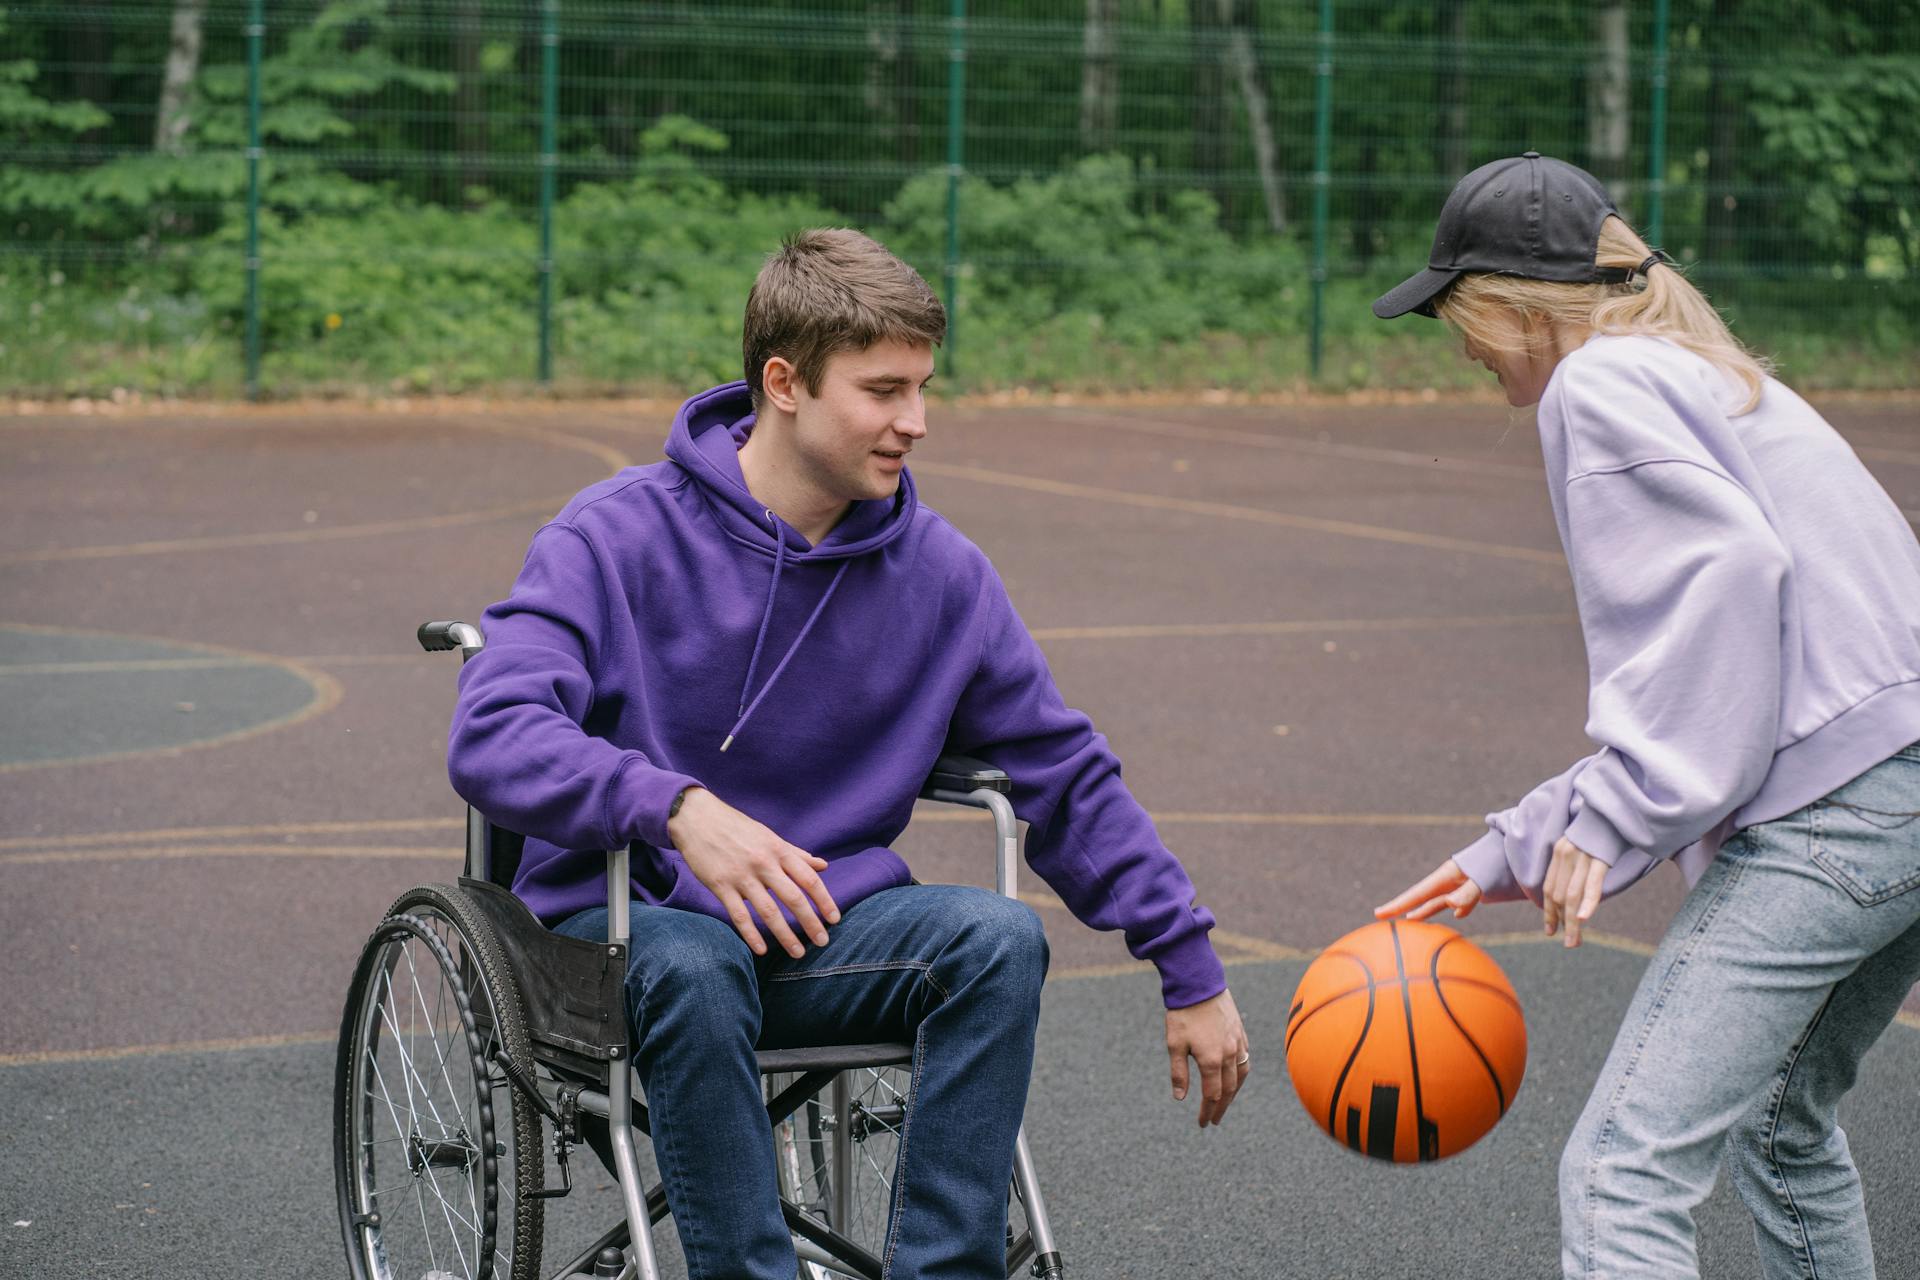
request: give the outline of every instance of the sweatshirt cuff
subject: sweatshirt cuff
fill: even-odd
[[[1582,809],[1566,830],[1565,838],[1586,853],[1610,867],[1616,864],[1622,854],[1632,847],[1606,819],[1590,806]]]
[[[1215,997],[1227,989],[1223,965],[1213,948],[1206,930],[1200,929],[1150,957],[1161,976],[1164,1006],[1168,1009],[1189,1007]]]
[[[610,804],[607,825],[609,847],[622,847],[636,839],[658,848],[672,846],[668,833],[668,813],[676,796],[687,787],[702,785],[692,777],[656,768],[639,756],[629,756],[627,765],[617,777]]]
[[[1514,875],[1506,855],[1504,835],[1490,828],[1482,837],[1452,856],[1453,860],[1481,891],[1483,902],[1498,902],[1519,900],[1526,896]]]

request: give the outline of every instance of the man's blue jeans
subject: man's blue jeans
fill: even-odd
[[[796,961],[770,941],[768,956],[755,958],[728,924],[701,914],[633,903],[627,997],[639,1074],[650,1114],[654,1149],[692,1280],[792,1280],[799,1265],[777,1201],[775,1155],[754,1057],[755,1050],[888,1041],[913,1045],[912,1083],[895,1176],[895,1199],[882,1258],[888,1275],[927,1280],[1004,1280],[1007,1192],[1030,1076],[1047,945],[1037,915],[1026,906],[978,888],[912,885],[879,893],[846,910],[825,948],[811,947]],[[599,907],[566,920],[557,931],[578,937],[605,939],[607,911]]]
[[[1744,830],[1729,841],[1693,889],[1649,965],[1561,1161],[1560,1179],[1564,1273],[1580,1280],[1674,1280],[1698,1275],[1691,1210],[1710,1192],[1723,1157],[1736,1190],[1754,1216],[1762,1275],[1768,1280],[1869,1280],[1875,1270],[1860,1184],[1836,1111],[1864,1054],[1884,1031],[1920,975],[1920,744],[1915,744],[1800,812]]]

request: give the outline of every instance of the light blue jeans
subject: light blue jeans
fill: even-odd
[[[1920,976],[1920,744],[1915,744],[1800,812],[1744,830],[1729,841],[1686,900],[1648,966],[1560,1164],[1563,1272],[1580,1280],[1643,1280],[1698,1276],[1692,1209],[1710,1193],[1723,1156],[1736,1190],[1753,1215],[1765,1280],[1861,1280],[1875,1275],[1860,1183],[1836,1112],[1864,1054],[1881,1035]]]

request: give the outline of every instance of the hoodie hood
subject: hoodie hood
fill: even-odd
[[[808,562],[850,559],[882,548],[910,528],[918,504],[916,488],[910,472],[902,467],[899,489],[891,498],[855,502],[845,517],[818,545],[810,546],[802,536],[778,520],[748,491],[737,455],[756,424],[750,392],[744,380],[712,388],[686,401],[675,416],[665,451],[668,457],[697,480],[709,506],[731,539],[768,558],[784,549],[784,558]]]
[[[741,683],[738,717],[718,749],[726,752],[782,676],[839,589],[852,560],[886,546],[910,527],[918,503],[911,477],[903,466],[899,488],[891,499],[858,501],[818,545],[812,545],[754,498],[745,483],[737,455],[756,423],[749,390],[744,381],[719,386],[686,401],[676,416],[666,448],[667,456],[695,478],[710,509],[731,541],[773,561],[758,634]],[[756,684],[783,577],[788,567],[837,561],[832,578],[796,636],[765,680]]]

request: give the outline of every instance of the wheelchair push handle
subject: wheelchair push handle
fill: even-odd
[[[463,659],[470,658],[484,647],[484,637],[477,627],[463,621],[430,621],[420,625],[417,631],[417,638],[423,649],[429,652],[447,651],[458,647],[462,652]]]

